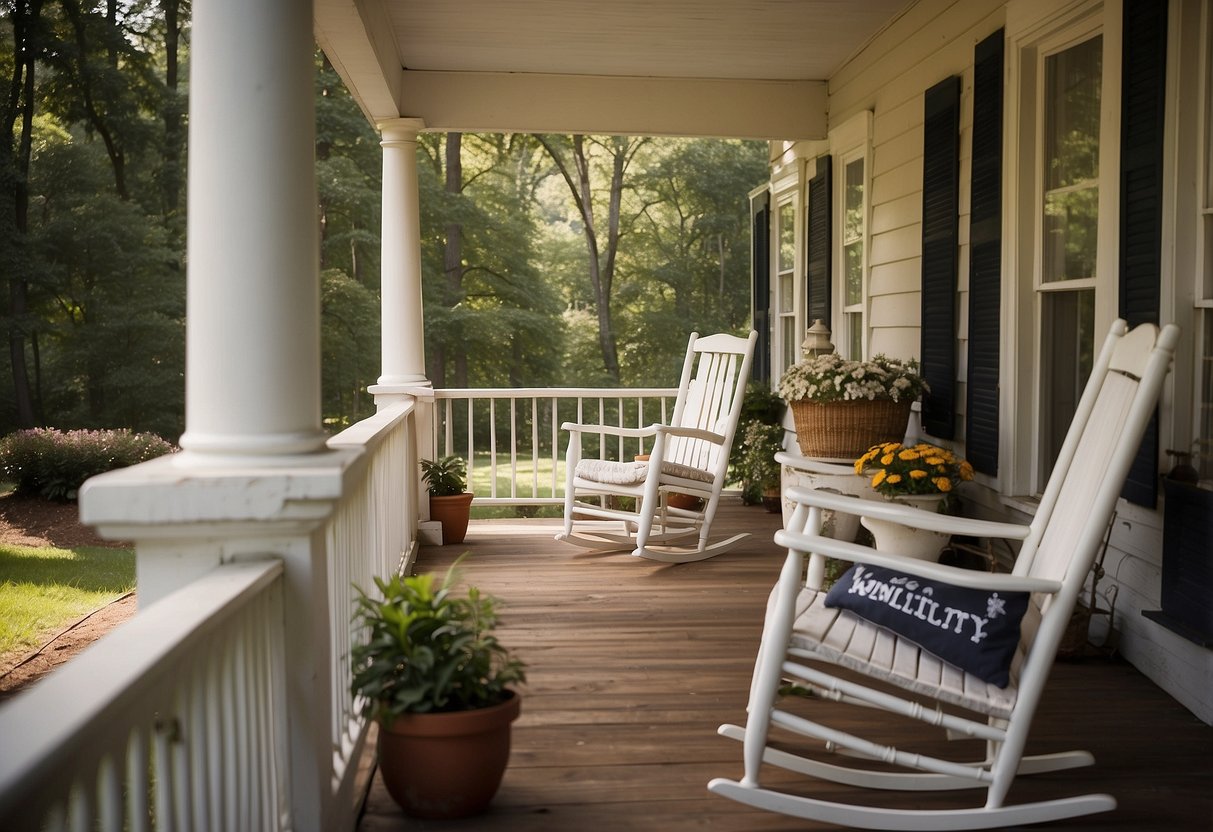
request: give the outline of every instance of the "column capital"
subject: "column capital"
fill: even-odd
[[[417,136],[425,127],[424,119],[418,118],[408,118],[403,117],[383,120],[376,123],[376,127],[382,136],[382,144],[386,145],[391,142],[408,141],[415,141]]]

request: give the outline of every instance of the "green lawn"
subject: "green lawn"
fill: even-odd
[[[524,498],[533,496],[552,497],[551,487],[553,466],[550,456],[541,457],[535,464],[529,457],[524,458],[520,456],[517,463],[517,497]],[[473,509],[471,517],[479,519],[492,519],[524,516],[529,517],[562,517],[562,508],[558,506],[478,506]],[[469,489],[479,496],[488,497],[491,493],[491,482],[490,455],[486,453],[475,455]],[[497,455],[497,497],[509,497],[511,474],[509,453]],[[557,483],[564,484],[564,463],[562,454],[556,465]],[[532,473],[537,466],[538,488],[533,490]]]
[[[98,547],[83,547],[73,550],[0,545],[0,655],[31,650],[49,635],[80,617],[108,603],[135,588],[135,559],[133,551]]]

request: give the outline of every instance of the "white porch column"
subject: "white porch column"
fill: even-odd
[[[401,118],[382,122],[378,125],[382,134],[383,160],[381,260],[382,349],[381,358],[381,375],[371,391],[376,394],[392,394],[392,387],[428,386],[425,368],[418,181],[416,157],[416,138],[425,125],[421,119]]]
[[[314,167],[313,42],[311,4],[308,0],[210,0],[195,7],[191,43],[187,328],[186,430],[181,439],[183,462],[216,461],[229,465],[256,458],[266,461],[321,450],[319,310],[318,241]]]

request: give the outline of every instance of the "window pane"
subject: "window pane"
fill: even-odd
[[[795,208],[793,203],[789,202],[780,206],[778,216],[779,232],[778,271],[791,271],[794,267],[795,252],[794,247],[795,223]]]
[[[1095,277],[1098,234],[1098,186],[1046,194],[1044,210],[1044,249],[1043,276],[1044,282]]]
[[[800,343],[796,340],[795,319],[790,317],[781,317],[782,368],[786,369],[798,360]]]
[[[863,245],[862,240],[845,246],[845,280],[844,305],[850,306],[862,302],[863,279],[862,256]]]
[[[849,313],[846,315],[848,332],[848,358],[860,361],[863,357],[863,315],[858,313]]]
[[[1042,296],[1042,406],[1041,410],[1042,432],[1041,452],[1043,474],[1040,481],[1042,487],[1060,450],[1083,388],[1090,374],[1093,362],[1094,336],[1094,290],[1047,292]]]
[[[847,164],[845,171],[844,214],[844,241],[848,242],[862,238],[864,231],[863,205],[864,169],[864,159],[859,159]]]
[[[784,273],[779,276],[779,296],[778,300],[780,313],[791,313],[793,309],[794,282],[792,273]]]
[[[1046,59],[1045,141],[1046,145],[1046,191],[1064,187],[1097,178],[1099,168],[1099,136],[1102,54],[1102,36],[1098,36]]]

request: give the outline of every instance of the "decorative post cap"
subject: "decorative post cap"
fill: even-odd
[[[835,352],[835,347],[830,340],[831,332],[821,319],[815,319],[813,323],[807,330],[805,339],[802,343],[802,353],[807,357],[814,357]]]

